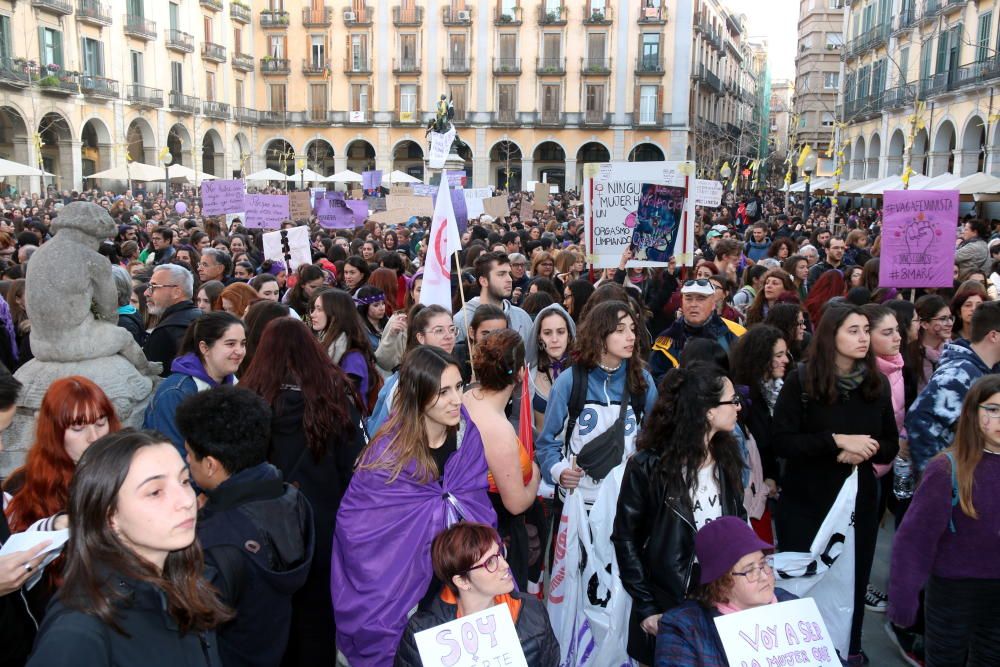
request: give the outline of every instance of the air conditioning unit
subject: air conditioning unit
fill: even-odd
[[[457,13],[459,21],[471,21],[471,11],[460,11]]]
[[[351,23],[352,22],[356,22],[357,17],[355,12],[348,11],[344,13],[344,18],[345,22]]]

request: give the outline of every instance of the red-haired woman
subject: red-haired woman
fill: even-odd
[[[844,296],[846,292],[846,285],[843,275],[839,270],[832,269],[823,273],[810,288],[808,297],[803,305],[809,316],[813,329],[817,328],[825,306],[829,302],[835,298]]]

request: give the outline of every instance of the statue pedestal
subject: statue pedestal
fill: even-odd
[[[100,386],[114,406],[123,427],[141,428],[145,409],[152,397],[159,379],[141,375],[132,364],[121,355],[75,362],[50,362],[34,359],[28,362],[15,373],[15,377],[24,385],[19,396],[15,417],[9,429],[3,433],[3,450],[0,454],[0,474],[6,476],[13,470],[23,464],[24,458],[34,439],[36,417],[45,393],[54,380],[73,375],[86,377]]]
[[[425,169],[424,167],[425,180],[427,184],[437,184],[437,179],[443,171],[465,171],[465,160],[456,153],[451,151],[445,161],[445,165],[443,169],[437,169],[429,167],[429,160],[425,157]],[[466,174],[467,179],[470,175]]]

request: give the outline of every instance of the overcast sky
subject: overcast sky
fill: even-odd
[[[793,79],[795,74],[795,59],[799,0],[769,0],[765,2],[758,0],[723,0],[724,4],[731,8],[736,14],[745,13],[748,19],[748,32],[751,37],[763,37],[767,39],[768,44],[771,79]]]

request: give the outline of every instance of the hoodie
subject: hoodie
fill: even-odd
[[[235,618],[218,629],[219,652],[225,666],[265,667],[280,664],[287,644],[292,615],[292,597],[305,583],[312,561],[315,538],[312,511],[308,501],[296,488],[283,482],[281,473],[269,463],[260,463],[233,475],[213,490],[206,491],[208,500],[199,512],[197,535],[204,550],[210,578],[226,604],[236,611]]]
[[[511,304],[507,299],[502,302],[502,309],[509,319],[511,328],[521,335],[522,339],[527,339],[533,325],[531,317],[522,309]],[[481,304],[480,297],[475,297],[468,300],[463,309],[454,315],[454,324],[457,328],[457,342],[463,342],[467,337],[468,324],[471,320],[477,307]]]
[[[959,340],[945,345],[938,365],[931,378],[912,405],[904,420],[911,457],[917,471],[922,473],[931,458],[951,444],[964,397],[971,386],[977,379],[993,371],[972,349],[967,341]]]

